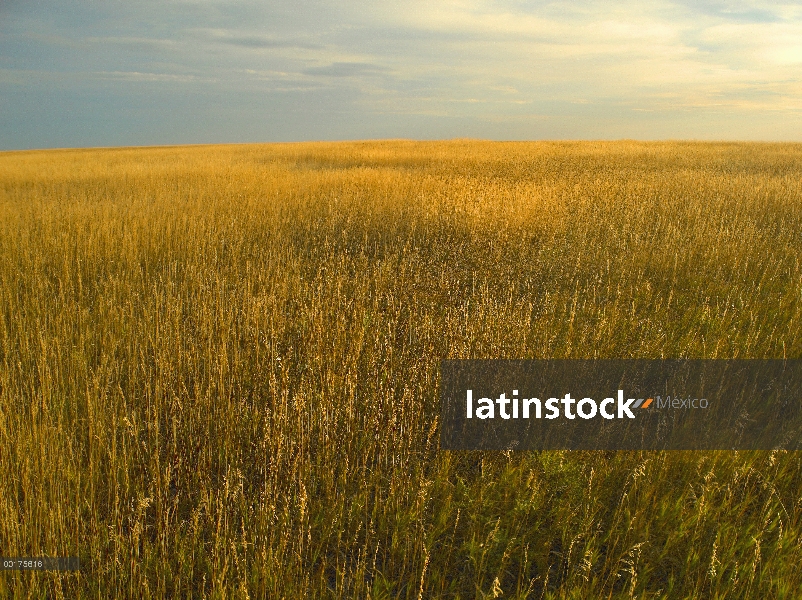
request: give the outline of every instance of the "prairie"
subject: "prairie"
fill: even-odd
[[[0,572],[0,596],[12,598],[738,598],[802,597],[802,466],[795,452],[448,452],[438,449],[438,367],[443,358],[802,358],[802,144],[641,142],[499,143],[457,140],[446,142],[391,141],[0,152],[0,553],[4,556],[81,556],[81,572]]]

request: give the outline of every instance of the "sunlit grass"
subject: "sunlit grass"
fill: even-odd
[[[0,572],[1,597],[356,598],[598,598],[719,597],[794,598],[802,595],[802,467],[795,453],[637,452],[450,453],[438,450],[438,368],[442,358],[735,358],[802,357],[802,149],[799,145],[649,143],[383,142],[0,153],[0,554],[7,556],[74,555],[83,559],[81,574]]]

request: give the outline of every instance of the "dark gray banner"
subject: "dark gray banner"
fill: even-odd
[[[74,557],[0,557],[0,570],[20,570],[24,571],[28,570],[43,571],[80,571],[80,558]]]
[[[603,359],[599,360],[443,360],[441,376],[441,449],[532,450],[569,449],[608,450],[643,449],[713,450],[802,449],[802,360],[644,360]]]

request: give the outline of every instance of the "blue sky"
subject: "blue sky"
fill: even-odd
[[[610,2],[439,1],[295,0],[291,2],[216,0],[121,1],[117,0],[0,0],[0,149],[379,138],[594,139],[722,139],[802,141],[802,6],[742,1]]]

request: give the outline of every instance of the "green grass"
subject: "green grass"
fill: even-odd
[[[385,142],[0,153],[0,555],[80,555],[81,573],[0,572],[0,596],[15,598],[664,598],[797,598],[802,594],[802,464],[793,452],[446,452],[438,450],[438,368],[442,358],[800,358],[802,350],[802,145],[665,143]]]

